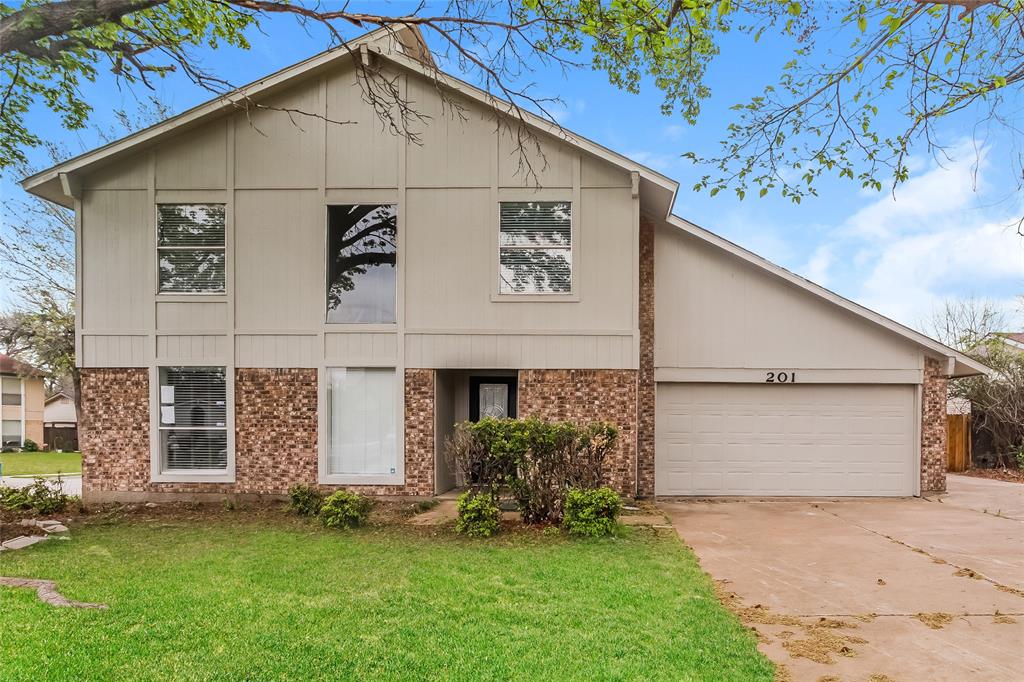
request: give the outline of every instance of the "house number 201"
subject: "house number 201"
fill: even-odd
[[[796,379],[796,372],[788,372],[782,371],[778,372],[774,371],[767,371],[766,376],[765,383],[795,383]]]

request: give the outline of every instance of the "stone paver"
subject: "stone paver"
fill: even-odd
[[[67,607],[93,609],[106,609],[107,605],[99,603],[80,602],[68,599],[59,593],[55,581],[36,579],[8,577],[0,576],[0,586],[32,588],[36,589],[37,595],[42,602],[58,607]]]
[[[991,481],[982,489],[951,475],[948,494],[938,500],[904,499],[662,502],[682,539],[695,550],[703,567],[717,581],[726,603],[759,632],[761,650],[799,681],[831,677],[846,680],[868,680],[873,674],[897,680],[1024,681],[1024,523],[1011,516],[990,514],[981,508],[1018,509],[1024,502],[1024,485]]]
[[[29,536],[19,536],[6,541],[2,543],[3,549],[12,550],[21,549],[35,544],[48,539],[48,536],[41,536],[31,535]]]

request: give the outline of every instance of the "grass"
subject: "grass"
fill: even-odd
[[[109,604],[107,611],[54,608],[39,601],[32,590],[0,587],[0,666],[5,680],[88,679],[138,680],[391,679],[489,679],[772,680],[773,666],[756,651],[754,636],[717,602],[692,553],[672,534],[635,531],[620,539],[574,541],[529,530],[480,541],[457,538],[447,528],[430,534],[396,526],[332,532],[297,520],[255,520],[242,510],[201,521],[161,517],[73,528],[71,541],[46,543],[3,555],[2,575],[53,579],[67,598]]]
[[[3,476],[41,475],[56,474],[81,474],[81,452],[22,452],[20,453],[0,453],[0,462]]]

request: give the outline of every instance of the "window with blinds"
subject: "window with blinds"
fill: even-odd
[[[571,206],[570,202],[546,201],[500,203],[499,265],[500,275],[500,294],[549,294],[572,293],[572,231]]]
[[[184,471],[191,472],[214,471],[223,472],[227,466],[227,424],[226,375],[224,367],[166,367],[160,369],[158,405],[162,464],[163,471]]]
[[[157,208],[158,240],[159,288],[160,293],[221,293],[225,291],[225,208],[223,204],[159,204]]]
[[[396,397],[397,386],[395,370],[391,368],[332,368],[327,370],[327,438],[328,442],[327,471],[328,475],[393,475],[397,472],[398,428]]]

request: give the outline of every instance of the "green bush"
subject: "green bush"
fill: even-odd
[[[304,484],[297,484],[289,488],[290,505],[290,509],[300,515],[310,517],[317,516],[323,504],[324,497],[320,490],[316,487]]]
[[[342,490],[332,494],[324,500],[319,511],[319,516],[324,526],[331,528],[346,528],[359,526],[366,522],[371,506],[371,500],[356,493]]]
[[[35,452],[39,451],[39,445],[34,441],[30,439],[25,439],[22,446],[22,451],[27,452]]]
[[[604,487],[596,489],[571,489],[567,492],[564,503],[563,526],[571,535],[597,537],[612,534],[622,509],[622,502],[618,494],[609,488]]]
[[[61,478],[51,479],[40,477],[35,477],[33,483],[26,487],[17,489],[6,487],[0,488],[0,507],[10,511],[27,510],[31,509],[44,516],[64,511],[76,498],[63,493]]]
[[[501,512],[490,495],[483,493],[466,492],[459,497],[457,503],[458,516],[456,524],[456,532],[473,537],[489,537],[499,530]]]
[[[524,521],[531,523],[551,522],[558,523],[561,519],[565,493],[568,488],[592,489],[601,485],[605,459],[617,442],[618,429],[608,422],[596,422],[583,426],[568,422],[547,422],[535,418],[519,419],[485,418],[476,423],[466,422],[457,425],[454,434],[447,441],[448,458],[472,492],[486,494],[495,502],[501,490],[507,489],[514,496]]]

